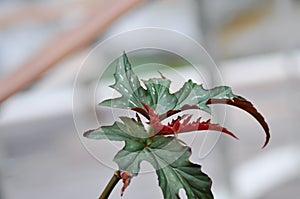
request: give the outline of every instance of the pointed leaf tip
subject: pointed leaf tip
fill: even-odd
[[[93,129],[85,131],[83,134],[84,137],[89,138],[91,134],[92,133],[100,129],[98,127],[97,129]]]
[[[232,98],[234,99],[209,99],[206,104],[208,105],[213,104],[226,104],[234,106],[239,108],[247,112],[255,118],[263,128],[266,136],[264,146],[263,144],[262,148],[266,147],[269,142],[270,138],[270,134],[269,127],[264,118],[257,110],[253,105],[253,104],[244,98],[239,96],[237,97]]]

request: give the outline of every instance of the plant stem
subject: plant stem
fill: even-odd
[[[106,186],[104,190],[100,196],[99,199],[107,199],[109,196],[111,192],[114,188],[118,182],[121,178],[120,173],[120,171],[115,171],[114,174],[109,182]]]

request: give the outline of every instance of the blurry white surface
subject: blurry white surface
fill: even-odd
[[[300,177],[300,171],[299,173],[300,163],[300,155],[299,157],[300,149],[298,146],[287,146],[278,148],[253,158],[248,161],[244,162],[240,165],[234,168],[233,169],[232,178],[234,190],[236,190],[237,194],[234,198],[262,198],[265,193],[271,191],[275,189],[281,185],[286,183],[292,180]],[[255,169],[255,172],[251,172],[251,171]]]

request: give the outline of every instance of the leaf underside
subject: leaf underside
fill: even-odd
[[[226,104],[234,106],[244,110],[254,117],[260,124],[263,128],[265,132],[266,136],[265,142],[263,146],[263,149],[269,142],[270,138],[270,134],[268,125],[265,120],[263,116],[258,112],[251,102],[248,101],[240,97],[235,97],[231,100],[225,99],[211,99],[207,101],[207,104]]]
[[[147,112],[146,112],[149,116],[149,122],[148,124],[152,127],[153,131],[153,135],[151,136],[162,135],[173,135],[181,133],[190,132],[194,131],[207,130],[218,131],[229,135],[237,139],[237,138],[233,133],[229,131],[225,128],[220,126],[221,125],[211,123],[210,120],[205,121],[201,121],[201,117],[200,117],[195,121],[191,122],[192,115],[188,114],[182,115],[184,116],[179,116],[175,119],[174,119],[166,125],[162,123],[160,118],[159,115],[154,113],[154,112],[151,108],[146,105],[144,105],[147,110]]]

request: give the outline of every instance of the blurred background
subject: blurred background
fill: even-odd
[[[264,137],[262,128],[247,114],[232,108],[227,108],[225,126],[240,137],[239,141],[221,135],[216,146],[208,155],[203,156],[198,153],[200,146],[197,141],[205,137],[197,137],[193,143],[193,155],[192,160],[203,165],[203,171],[213,179],[213,190],[216,199],[264,199],[299,198],[300,190],[300,143],[299,124],[300,78],[300,0],[213,0],[154,0],[152,1],[140,1],[110,23],[90,37],[67,56],[63,56],[36,81],[8,98],[0,104],[0,199],[33,198],[97,198],[99,194],[113,173],[112,169],[101,164],[88,153],[82,144],[76,130],[72,113],[73,84],[80,65],[89,52],[100,42],[115,34],[139,28],[150,27],[164,28],[177,31],[186,35],[203,45],[217,64],[225,85],[231,86],[234,92],[243,96],[253,102],[269,123],[272,137],[269,146],[265,149],[261,149]],[[5,77],[24,66],[42,52],[44,56],[50,55],[68,42],[62,38],[72,38],[76,41],[84,40],[79,30],[93,28],[90,22],[99,16],[105,18],[122,1],[96,0],[0,0],[0,78],[3,88],[11,84]],[[154,173],[145,173],[134,179],[123,198],[163,198]],[[189,77],[190,72],[185,63],[162,54],[151,54]],[[113,52],[123,52],[122,43],[116,43],[95,61],[95,67],[103,67],[101,59]],[[98,80],[87,74],[80,83],[82,91]],[[82,94],[82,117],[88,120],[87,114],[94,108],[84,103],[86,96]],[[96,109],[101,120],[108,122],[110,114],[107,109]],[[134,55],[133,63],[147,58],[147,51]],[[115,152],[108,148],[101,152],[109,155],[108,160],[112,159]],[[110,198],[119,198],[120,182]],[[50,51],[42,51],[48,46],[56,43],[51,41],[61,41]],[[105,146],[105,140],[92,143]],[[174,48],[180,48],[180,44],[174,44],[170,41]],[[214,73],[208,79],[214,81]],[[17,81],[20,76],[16,76],[12,81]],[[114,81],[107,76],[108,82]],[[195,57],[198,52],[191,52]]]

